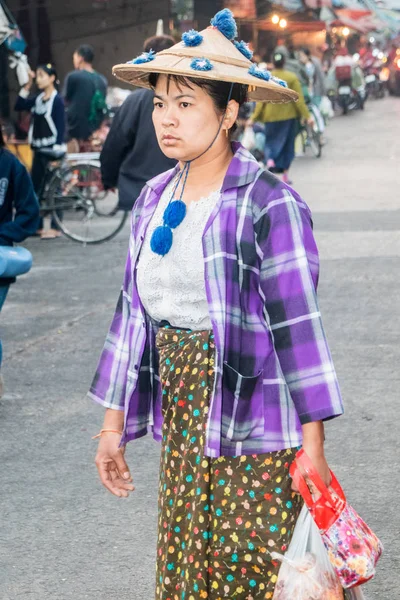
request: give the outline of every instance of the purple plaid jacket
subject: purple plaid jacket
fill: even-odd
[[[215,381],[208,420],[205,451],[208,456],[256,454],[302,445],[301,424],[328,419],[342,414],[343,408],[336,375],[323,327],[316,294],[319,265],[317,249],[313,235],[310,210],[297,194],[269,173],[262,170],[250,154],[239,144],[234,144],[235,152],[224,181],[220,198],[205,227],[203,241],[206,290],[216,346]],[[115,313],[89,394],[92,399],[109,408],[124,410],[125,422],[121,445],[152,431],[155,439],[161,440],[161,388],[158,373],[158,359],[155,344],[156,328],[142,306],[136,286],[136,268],[145,233],[164,188],[176,173],[176,168],[155,178],[146,185],[133,210],[131,236],[123,286]]]

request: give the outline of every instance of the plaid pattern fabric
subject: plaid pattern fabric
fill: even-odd
[[[316,293],[319,265],[317,248],[313,236],[310,210],[297,194],[268,172],[263,171],[249,153],[239,144],[235,144],[235,152],[224,182],[220,199],[209,218],[203,236],[206,290],[216,347],[214,388],[207,425],[206,454],[213,457],[224,455],[255,454],[296,447],[302,443],[301,425],[313,421],[330,419],[343,413],[343,406],[335,372],[320,315]],[[146,230],[163,190],[176,172],[176,168],[150,181],[135,205],[132,217],[132,233],[122,292],[89,395],[105,407],[125,410],[125,427],[121,444],[152,431],[155,438],[160,440],[162,420],[158,360],[155,344],[156,327],[144,310],[136,289],[136,266]]]

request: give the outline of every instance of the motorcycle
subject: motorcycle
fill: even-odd
[[[335,79],[337,83],[337,93],[336,104],[341,108],[344,115],[346,115],[349,111],[357,109],[363,110],[366,97],[366,92],[364,82],[364,78],[361,69],[350,59],[344,64],[335,65]]]
[[[360,86],[356,89],[352,87],[351,81],[344,81],[339,83],[338,90],[337,103],[342,110],[344,116],[345,115],[352,110],[358,109],[363,110],[366,97],[366,91],[364,86]]]
[[[380,63],[376,62],[364,71],[365,75],[365,81],[366,93],[367,97],[372,97],[376,99],[380,99],[384,98],[385,94],[385,86],[384,82],[381,77],[381,69],[382,65],[380,60],[379,62]]]

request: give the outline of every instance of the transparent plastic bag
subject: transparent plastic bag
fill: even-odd
[[[335,115],[331,101],[328,96],[323,96],[320,103],[319,108],[322,114],[325,119],[330,119],[334,117]]]
[[[345,600],[367,600],[365,596],[362,591],[361,587],[357,587],[351,589],[345,590],[345,597],[344,595]]]
[[[271,553],[272,558],[282,562],[275,588],[273,600],[344,600],[344,595],[342,587],[332,566],[318,529],[307,507],[304,506],[298,519],[289,548],[284,556],[275,552]],[[356,597],[349,600],[363,600]]]

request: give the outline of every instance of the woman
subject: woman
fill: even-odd
[[[313,119],[306,105],[299,80],[295,74],[285,69],[285,55],[279,52],[274,54],[273,60],[274,66],[273,75],[285,81],[290,89],[294,90],[299,95],[298,103],[293,102],[284,106],[268,103],[259,103],[251,119],[254,123],[258,121],[265,123],[265,132],[266,138],[265,157],[267,168],[276,173],[282,174],[283,183],[290,183],[289,176],[289,169],[295,157],[295,141],[298,130],[298,118],[313,124]]]
[[[320,59],[312,54],[310,48],[304,48],[303,51],[309,72],[312,85],[312,99],[314,104],[319,107],[321,103],[322,97],[326,96],[327,91],[325,81],[325,76]]]
[[[318,309],[315,291],[319,266],[309,210],[299,197],[271,174],[265,172],[240,144],[229,142],[240,106],[247,99],[288,102],[297,96],[250,63],[248,47],[232,44],[236,29],[231,12],[224,10],[213,19],[211,29],[183,35],[183,42],[170,49],[114,68],[115,75],[136,85],[150,86],[155,90],[153,119],[159,144],[167,156],[179,160],[179,166],[147,183],[133,210],[131,239],[122,293],[89,395],[107,409],[95,461],[103,484],[114,495],[126,498],[134,488],[124,454],[126,442],[150,432],[162,443],[159,498],[156,599],[272,598],[279,567],[269,559],[269,552],[286,550],[300,509],[300,499],[291,488],[288,469],[301,442],[328,484],[329,470],[324,454],[323,420],[342,414],[342,404]]]
[[[32,110],[32,119],[29,138],[34,154],[31,176],[36,194],[40,199],[48,162],[53,157],[49,157],[48,151],[52,150],[56,153],[66,151],[66,146],[64,145],[65,119],[64,101],[56,89],[57,75],[55,68],[52,64],[38,66],[36,73],[36,83],[41,93],[33,97],[29,97],[33,79],[21,90],[14,109],[18,111]],[[52,219],[51,228],[47,231],[43,231],[43,219],[41,219],[38,232],[42,239],[53,239],[59,237],[61,233],[56,222]]]

